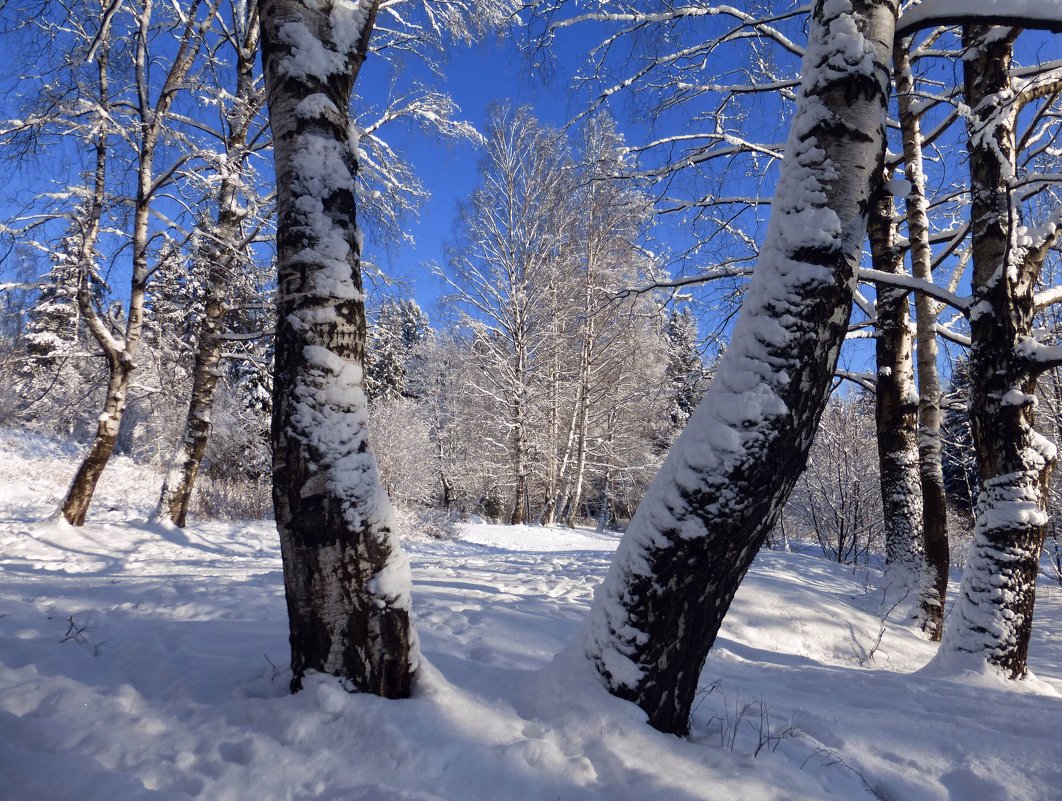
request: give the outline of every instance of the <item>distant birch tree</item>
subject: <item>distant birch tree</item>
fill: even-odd
[[[497,404],[505,422],[503,428],[512,485],[509,523],[527,523],[531,470],[531,402],[542,377],[538,358],[551,332],[550,292],[558,271],[563,268],[572,211],[571,196],[574,189],[574,171],[562,134],[538,124],[527,108],[512,110],[499,106],[488,123],[487,149],[480,173],[480,185],[461,214],[458,240],[453,247],[449,270],[443,273],[451,291],[449,300],[461,310],[463,324],[473,335],[476,349],[488,360],[488,368],[480,372],[477,390]]]

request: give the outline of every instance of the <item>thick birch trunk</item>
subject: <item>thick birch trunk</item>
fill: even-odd
[[[377,5],[359,3],[325,6],[301,0],[264,0],[261,4],[262,48],[278,186],[278,315],[273,426],[275,511],[282,552],[290,630],[292,689],[299,690],[305,672],[316,670],[347,678],[357,689],[389,697],[408,696],[418,653],[411,621],[410,569],[393,530],[393,511],[381,485],[376,460],[367,440],[367,408],[363,379],[366,324],[360,265],[360,236],[355,223],[355,178],[357,167],[348,110],[354,79],[364,58]]]
[[[1034,430],[1035,389],[1040,368],[1021,356],[1019,345],[1031,334],[1034,309],[1033,293],[1039,268],[1019,242],[1019,219],[1008,188],[1014,175],[1016,106],[1010,84],[1012,40],[997,29],[971,25],[963,30],[965,101],[972,111],[968,123],[972,205],[973,269],[970,364],[971,382],[970,415],[982,489],[977,500],[974,540],[963,574],[959,595],[943,640],[941,659],[962,661],[961,654],[969,655],[975,665],[988,663],[1012,678],[1024,677],[1033,616],[1036,578],[1046,526],[1047,487],[1055,461],[1055,447]]]
[[[855,276],[866,232],[867,213],[882,172],[885,112],[896,10],[894,0],[855,0],[850,4],[818,1],[812,14],[801,91],[782,166],[767,237],[733,337],[705,398],[672,449],[634,517],[595,601],[587,635],[588,654],[611,692],[640,704],[654,728],[684,734],[703,662],[740,583],[802,469],[829,392],[839,350],[846,333]]]
[[[238,47],[236,93],[225,150],[227,163],[218,192],[218,209],[215,227],[203,248],[206,276],[205,316],[200,330],[193,371],[193,384],[183,433],[162,488],[154,519],[184,527],[197,475],[208,446],[212,427],[212,409],[220,373],[223,323],[229,301],[229,284],[241,264],[238,252],[245,210],[240,206],[240,193],[243,187],[247,137],[251,122],[258,109],[254,88],[254,66],[258,48],[259,30],[257,12],[251,10],[243,40]]]
[[[931,640],[939,641],[943,633],[943,614],[947,588],[950,557],[947,534],[947,506],[942,462],[941,427],[941,403],[942,393],[937,363],[936,302],[922,293],[916,293],[914,300],[916,313],[917,372],[919,392],[918,441],[923,513],[924,550],[936,601],[934,605],[924,607],[923,629]],[[922,281],[932,282],[932,254],[929,238],[929,222],[922,155],[920,123],[914,111],[914,81],[910,61],[910,40],[898,43],[894,53],[894,70],[902,136],[906,177],[911,187],[905,203],[913,275]]]
[[[886,544],[886,576],[892,596],[898,600],[907,595],[917,606],[917,616],[923,627],[937,607],[925,560],[923,542],[923,519],[917,427],[918,401],[914,386],[913,353],[907,290],[877,284],[876,289],[877,336],[875,342],[877,368],[875,418],[884,529]],[[897,243],[896,225],[893,221],[894,204],[891,195],[883,191],[874,203],[868,228],[874,270],[894,274],[903,274],[903,254]]]

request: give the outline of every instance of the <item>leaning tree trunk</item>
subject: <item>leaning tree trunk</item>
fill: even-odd
[[[1009,79],[1013,41],[998,28],[970,26],[963,30],[965,101],[972,111],[967,123],[971,181],[971,228],[973,240],[973,305],[970,316],[971,423],[982,487],[977,501],[974,540],[963,574],[959,595],[944,638],[941,657],[950,660],[967,653],[975,665],[986,662],[1012,678],[1024,677],[1033,615],[1036,579],[1046,528],[1047,489],[1055,459],[1055,448],[1034,429],[1035,384],[1042,367],[1022,353],[1032,332],[1035,284],[1043,256],[1024,244],[1009,185],[1015,167],[1015,128],[1018,111]]]
[[[947,589],[950,555],[947,534],[947,506],[942,463],[941,422],[941,403],[942,393],[937,363],[938,357],[936,328],[937,316],[936,301],[922,293],[915,294],[918,385],[919,389],[918,438],[925,557],[937,603],[926,608],[921,626],[932,641],[939,641],[943,633],[943,615]],[[929,222],[922,154],[922,140],[919,117],[915,113],[914,80],[910,60],[910,39],[898,43],[894,51],[894,69],[904,156],[905,174],[910,186],[906,201],[906,211],[913,275],[923,281],[932,282],[932,253],[929,238]]]
[[[380,482],[376,460],[367,440],[367,411],[363,375],[366,323],[360,265],[360,237],[355,220],[356,158],[348,111],[354,80],[366,53],[377,4],[320,5],[308,0],[263,0],[260,6],[263,60],[276,163],[278,222],[278,301],[273,426],[275,515],[281,542],[290,630],[292,691],[300,689],[305,672],[314,669],[349,679],[355,688],[388,697],[407,697],[419,654],[411,621],[410,568],[394,532],[392,509]]]
[[[612,693],[641,705],[653,727],[684,734],[703,663],[738,587],[802,469],[831,386],[837,357],[846,332],[854,283],[866,231],[867,213],[882,172],[885,114],[896,7],[895,0],[854,0],[850,5],[817,0],[812,13],[801,88],[781,170],[766,240],[730,343],[707,394],[671,450],[624,536],[606,579],[597,592],[587,635],[588,654]]]
[[[247,210],[240,205],[247,151],[247,137],[251,123],[260,107],[260,99],[255,92],[254,66],[258,48],[259,29],[257,12],[251,9],[242,41],[237,44],[237,71],[236,90],[225,143],[227,167],[222,175],[217,195],[218,208],[215,225],[197,255],[206,271],[205,312],[200,330],[193,371],[193,383],[184,430],[170,469],[165,478],[155,516],[156,520],[184,527],[195,482],[208,445],[212,427],[212,409],[220,373],[224,326],[230,296],[229,285],[243,263],[240,255],[243,222]]]
[[[222,322],[226,311],[224,284],[215,282],[215,276],[232,266],[215,259],[209,263],[204,316],[201,326],[193,371],[193,383],[185,425],[172,465],[166,475],[154,517],[157,521],[184,527],[195,482],[208,445],[212,427],[212,409],[217,385],[220,375]]]
[[[84,524],[97,484],[113,453],[119,432],[122,416],[126,407],[128,390],[132,369],[132,361],[123,348],[106,352],[109,368],[109,379],[104,408],[98,419],[96,435],[73,478],[61,508],[62,515],[72,526],[80,526]]]
[[[917,605],[917,619],[924,625],[937,607],[924,556],[922,520],[923,516],[917,435],[918,402],[914,387],[913,351],[907,290],[878,284],[876,288],[876,368],[875,419],[886,552],[886,576],[892,596],[897,600],[909,596]],[[903,251],[898,247],[892,194],[882,190],[872,207],[868,229],[874,270],[894,274],[903,274]]]
[[[128,391],[140,334],[147,269],[147,215],[145,188],[150,179],[150,150],[146,164],[142,153],[138,173],[138,190],[134,220],[133,248],[134,252],[130,302],[125,334],[121,340],[115,337],[97,313],[92,301],[90,283],[95,251],[101,226],[108,165],[108,137],[106,125],[101,125],[95,146],[95,166],[90,215],[84,226],[79,258],[78,310],[105,355],[108,367],[108,386],[93,442],[74,475],[59,511],[67,522],[75,526],[84,525],[98,482],[114,451],[127,401]],[[106,116],[109,108],[109,30],[103,31],[97,57],[101,112]]]

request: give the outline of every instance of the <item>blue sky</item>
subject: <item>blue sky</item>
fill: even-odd
[[[381,259],[388,272],[409,286],[418,302],[431,314],[442,290],[442,282],[425,266],[430,262],[443,263],[459,203],[470,194],[476,184],[481,151],[471,144],[451,144],[430,136],[417,128],[398,135],[396,142],[413,165],[416,173],[431,195],[412,224],[415,247],[402,246],[392,254],[375,253],[366,255]],[[553,65],[550,80],[544,80],[542,71],[534,72],[512,39],[491,38],[470,47],[456,46],[449,50],[444,68],[443,86],[431,75],[432,81],[454,98],[461,110],[460,117],[483,130],[488,109],[493,102],[509,101],[514,105],[531,105],[540,120],[561,127],[575,113],[567,78]],[[365,83],[386,70],[387,65],[369,63],[359,78],[359,91],[369,91]]]

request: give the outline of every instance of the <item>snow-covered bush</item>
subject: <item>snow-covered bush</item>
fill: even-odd
[[[391,500],[400,506],[433,505],[441,495],[438,449],[431,442],[429,434],[430,425],[425,411],[416,401],[391,395],[382,397],[371,405],[369,421],[370,441],[377,455],[382,482]]]
[[[395,505],[394,510],[396,530],[399,536],[406,539],[430,539],[448,541],[457,540],[460,534],[459,523],[455,515],[436,508],[424,507],[411,507]]]
[[[879,475],[872,404],[868,404],[863,398],[833,397],[827,407],[811,450],[806,470],[798,481],[788,502],[781,523],[791,541],[817,544],[828,559],[847,564],[864,563],[884,553]]]

